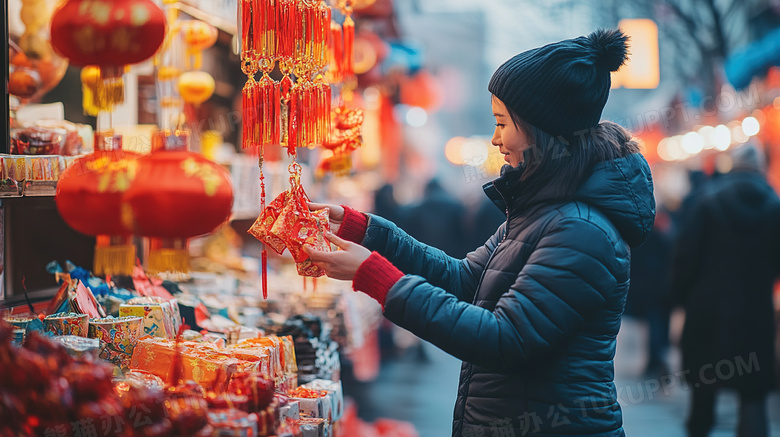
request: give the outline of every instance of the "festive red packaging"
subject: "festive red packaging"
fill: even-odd
[[[316,235],[318,223],[309,210],[306,202],[307,198],[301,187],[297,187],[297,189],[293,189],[285,205],[271,229],[270,233],[284,242],[296,262],[301,262],[307,259],[308,255],[301,249],[306,240]]]
[[[324,208],[311,213],[317,221],[317,228],[315,233],[306,232],[307,238],[302,243],[321,251],[331,252],[331,245],[325,236],[326,233],[330,232],[329,215],[329,208]],[[302,276],[315,277],[323,276],[325,272],[317,266],[313,264],[308,256],[304,261],[296,263],[297,273]]]
[[[269,204],[265,208],[248,232],[256,238],[270,247],[279,254],[282,254],[286,247],[284,241],[275,235],[271,234],[271,229],[279,216],[287,201],[289,192],[285,191],[278,196]]]

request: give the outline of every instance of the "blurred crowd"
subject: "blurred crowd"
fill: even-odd
[[[650,241],[632,252],[631,286],[626,309],[626,315],[646,320],[649,329],[648,358],[645,374],[649,377],[668,376],[669,314],[676,307],[684,308],[685,320],[679,345],[682,356],[682,369],[689,385],[691,402],[687,422],[688,436],[707,436],[715,424],[716,399],[720,389],[736,390],[740,403],[737,436],[768,436],[766,402],[769,391],[774,388],[777,373],[775,349],[776,322],[773,298],[775,284],[780,274],[780,200],[766,178],[766,156],[758,146],[747,144],[722,157],[728,160],[727,171],[708,175],[698,171],[690,173],[690,191],[675,211],[666,211],[661,204]]]

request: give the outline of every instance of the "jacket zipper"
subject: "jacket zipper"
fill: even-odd
[[[508,234],[509,220],[509,209],[508,206],[505,209],[507,218],[506,227],[504,235],[491,254],[486,263],[478,283],[478,287],[473,298],[472,304],[476,305],[477,298],[479,289],[483,280],[488,267],[499,247],[506,239]],[[460,418],[460,428],[462,432],[464,416],[465,416],[466,403],[469,396],[469,391],[468,391],[473,372],[473,364],[468,363],[468,377],[464,382],[466,387],[466,391],[462,398],[463,398],[463,414]],[[499,190],[497,190],[504,201],[505,205],[508,205],[503,195]]]
[[[508,234],[509,226],[509,210],[508,206],[505,209],[507,219],[506,224],[507,224],[504,235],[491,254],[488,259],[478,282],[477,289],[473,298],[472,304],[476,304],[478,293],[485,274],[491,261],[498,250],[500,246],[506,239]],[[505,205],[508,205],[504,197],[500,190],[496,189],[496,190],[504,201]]]

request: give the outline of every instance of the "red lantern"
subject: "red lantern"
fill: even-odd
[[[150,274],[173,273],[186,273],[188,269],[187,239],[212,232],[229,219],[233,200],[232,185],[227,170],[198,153],[186,149],[188,134],[177,133],[163,140],[164,133],[156,133],[153,148],[162,143],[168,143],[168,149],[158,149],[138,160],[138,170],[135,181],[125,194],[125,199],[132,211],[132,222],[135,233],[153,239],[147,267]],[[184,138],[183,144],[174,149],[170,142]]]
[[[152,56],[164,41],[166,22],[164,12],[150,0],[68,0],[52,16],[51,31],[52,43],[56,50],[74,63],[81,65],[122,66],[140,62]]]
[[[105,83],[105,92],[100,90],[95,94],[97,107],[102,110],[111,110],[115,104],[120,103],[124,100],[122,89],[118,84],[123,73],[125,65],[137,63],[149,58],[155,53],[164,40],[166,21],[164,12],[150,0],[68,0],[53,13],[51,25],[51,39],[54,49],[73,63],[79,65],[96,65],[100,67],[101,83]]]
[[[59,213],[67,224],[80,233],[98,236],[93,271],[97,275],[131,274],[135,261],[135,248],[130,240],[132,235],[129,206],[123,202],[122,198],[132,182],[137,170],[139,154],[121,149],[121,137],[109,132],[97,132],[95,136],[96,152],[77,159],[62,173],[57,186],[56,202]]]

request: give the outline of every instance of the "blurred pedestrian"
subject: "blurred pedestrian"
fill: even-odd
[[[374,194],[374,213],[383,217],[393,217],[387,219],[397,223],[405,229],[407,210],[395,200],[394,188],[392,184],[386,183],[377,190]]]
[[[671,306],[670,278],[672,245],[672,225],[670,215],[660,204],[657,209],[654,225],[646,242],[642,245],[631,250],[631,282],[626,304],[626,315],[645,321],[648,328],[647,354],[648,358],[643,371],[644,377],[655,378],[670,374],[666,359],[669,342],[669,329]]]
[[[774,318],[772,300],[773,283],[780,274],[780,200],[765,178],[765,159],[762,152],[752,145],[745,145],[732,152],[733,170],[705,184],[699,191],[698,199],[692,202],[689,217],[683,221],[676,244],[674,260],[673,286],[676,300],[685,307],[686,316],[681,342],[683,361],[691,391],[691,405],[687,426],[688,434],[693,437],[707,436],[715,421],[715,402],[718,389],[724,387],[735,388],[741,397],[737,436],[768,436],[765,399],[774,382]]]
[[[488,85],[496,124],[492,141],[507,161],[499,178],[484,186],[486,193],[508,218],[488,241],[462,259],[452,258],[441,250],[421,243],[385,219],[331,204],[330,217],[337,235],[328,237],[344,250],[329,253],[306,249],[313,261],[332,278],[351,280],[353,288],[369,295],[382,304],[385,317],[463,361],[451,435],[461,437],[484,435],[587,435],[592,437],[623,436],[622,415],[614,382],[613,355],[629,283],[630,247],[640,245],[650,233],[655,211],[650,169],[629,132],[613,122],[599,121],[610,90],[610,75],[627,60],[627,38],[620,30],[601,30],[584,37],[557,42],[516,55],[497,69]]]
[[[404,229],[413,237],[419,241],[442,250],[450,256],[462,258],[470,248],[465,248],[463,243],[464,239],[463,221],[465,214],[465,208],[459,200],[445,190],[437,179],[433,177],[425,186],[423,198],[416,204],[410,207],[407,219],[407,225]]]

